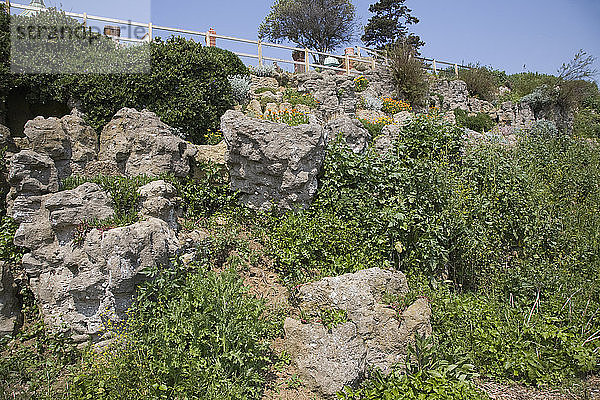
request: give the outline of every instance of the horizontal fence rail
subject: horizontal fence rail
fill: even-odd
[[[328,70],[345,73],[349,75],[363,73],[355,68],[358,62],[367,68],[373,68],[389,65],[389,59],[384,52],[363,47],[356,46],[357,54],[354,53],[354,48],[347,49],[345,55],[339,55],[280,44],[233,37],[218,34],[212,29],[206,32],[155,25],[151,22],[146,23],[92,15],[63,11],[65,15],[81,20],[84,26],[88,26],[90,21],[95,21],[132,27],[144,28],[144,35],[140,38],[106,35],[120,42],[135,43],[152,42],[155,36],[156,31],[161,31],[194,37],[204,38],[208,46],[216,46],[216,40],[226,41],[255,46],[257,54],[238,51],[231,51],[240,57],[258,60],[258,64],[262,66],[267,61],[292,65],[296,72],[305,72],[311,69]],[[438,65],[445,65],[454,69],[454,74],[458,76],[459,69],[470,69],[470,67],[454,63],[432,59],[416,57],[424,63],[426,69],[438,74]],[[265,48],[293,51],[298,56],[302,55],[303,60],[286,59],[277,57],[265,56],[263,52]],[[39,12],[45,9],[26,5],[13,3],[9,0],[0,0],[0,4],[5,4],[8,14],[11,8]],[[311,56],[315,60],[323,60],[329,57],[340,63],[336,66],[322,64],[310,61]]]

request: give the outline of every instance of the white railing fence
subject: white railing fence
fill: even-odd
[[[256,53],[250,53],[230,50],[240,57],[257,60],[259,65],[263,65],[265,61],[287,64],[293,66],[295,72],[304,72],[312,69],[331,70],[345,73],[349,75],[363,73],[355,68],[358,63],[367,68],[374,68],[379,65],[388,65],[388,59],[382,52],[364,47],[356,47],[356,54],[353,48],[346,50],[346,54],[340,55],[285,45],[221,35],[210,29],[206,32],[155,25],[151,22],[146,23],[92,15],[85,13],[76,13],[63,11],[65,15],[79,20],[87,27],[92,20],[127,27],[128,36],[119,36],[107,35],[120,42],[136,43],[151,42],[157,37],[156,33],[162,31],[177,35],[186,35],[192,38],[204,38],[208,46],[216,46],[216,40],[240,44],[251,45],[256,49]],[[424,58],[420,58],[426,65],[426,69],[432,70],[434,74],[438,73],[438,65],[445,65],[453,68],[457,77],[459,69],[468,69],[469,67],[453,63]],[[37,7],[14,3],[9,0],[0,0],[0,4],[5,4],[8,14],[14,9],[37,12],[44,10]],[[284,58],[264,55],[264,49],[274,49],[291,51],[293,55],[291,60]],[[311,61],[311,57],[318,59],[322,59],[326,57],[331,57],[340,63],[336,66],[319,64]],[[131,27],[136,28],[137,36],[144,32],[142,37],[131,37]],[[222,48],[227,49],[227,45]]]

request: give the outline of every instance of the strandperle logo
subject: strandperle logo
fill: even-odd
[[[48,9],[29,15],[11,15],[11,73],[57,74],[119,74],[146,73],[150,71],[151,63],[149,43],[132,43],[122,41],[115,37],[102,34],[104,28],[116,28],[85,24],[55,9]],[[141,40],[146,36],[145,28],[129,24],[117,26],[118,31],[126,38]]]

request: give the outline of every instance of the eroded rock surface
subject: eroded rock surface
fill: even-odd
[[[75,337],[96,340],[104,323],[109,319],[118,322],[132,303],[136,287],[145,278],[141,271],[147,267],[168,264],[177,247],[175,232],[161,219],[149,217],[132,225],[103,231],[96,229],[82,229],[80,225],[82,221],[94,219],[102,220],[114,215],[112,199],[95,184],[87,182],[75,189],[41,196],[39,210],[20,225],[15,236],[15,244],[27,248],[30,252],[23,257],[23,267],[29,279],[29,284],[39,306],[45,322],[52,330],[69,330]],[[146,187],[145,205],[153,191]],[[164,211],[165,207],[158,207],[158,211]]]
[[[227,111],[221,120],[221,126],[227,146],[226,160],[229,171],[232,190],[241,192],[241,201],[253,209],[266,210],[274,206],[286,209],[307,207],[317,191],[317,176],[324,157],[325,135],[322,127],[316,123],[294,126],[245,117],[241,112]]]
[[[287,318],[284,325],[286,345],[299,372],[308,385],[326,395],[333,395],[346,385],[350,385],[359,380],[371,368],[377,368],[388,374],[394,365],[403,363],[407,354],[408,345],[414,342],[415,335],[431,335],[430,317],[431,313],[427,301],[419,298],[400,315],[394,310],[382,303],[384,294],[397,295],[407,294],[408,288],[406,278],[401,272],[372,268],[355,273],[329,278],[299,287],[298,297],[299,307],[306,316],[317,318],[323,310],[338,310],[346,313],[347,321],[332,328],[329,333],[321,323],[311,323],[303,324],[292,318]]]
[[[128,108],[122,108],[104,128],[100,137],[100,148],[98,157],[100,161],[114,162],[122,174],[129,176],[145,175],[156,176],[166,173],[170,173],[178,177],[184,177],[188,175],[196,153],[194,146],[178,137],[173,129],[162,122],[154,113],[147,111],[138,111]]]
[[[325,130],[328,132],[327,141],[331,142],[336,140],[338,135],[342,137],[350,149],[355,153],[361,153],[367,149],[371,137],[369,133],[358,119],[353,119],[345,115],[344,116],[334,119],[325,126]]]
[[[18,289],[15,285],[13,275],[8,265],[4,261],[0,261],[0,337],[13,334],[17,326],[18,326],[21,315],[20,310],[20,301],[18,297]]]

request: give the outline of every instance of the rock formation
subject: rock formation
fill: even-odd
[[[274,206],[285,209],[302,208],[308,206],[317,190],[317,176],[324,157],[325,135],[322,127],[314,123],[296,126],[291,126],[247,117],[236,111],[227,111],[221,120],[221,126],[227,146],[226,160],[229,171],[232,190],[241,192],[241,202],[252,208],[259,210],[267,210]]]
[[[345,312],[347,320],[328,330],[320,323],[315,322],[303,323],[292,318],[287,318],[284,325],[286,346],[302,378],[308,386],[330,397],[345,386],[355,383],[365,375],[369,368],[378,368],[388,374],[394,365],[403,363],[407,354],[408,344],[413,343],[416,333],[422,336],[431,335],[430,310],[427,301],[423,299],[418,299],[398,316],[395,310],[383,303],[384,294],[396,296],[408,293],[407,279],[401,272],[372,268],[355,273],[329,278],[299,287],[298,306],[304,314],[310,318],[318,318],[323,310],[331,310]]]
[[[164,173],[170,173],[178,177],[186,177],[190,172],[196,151],[193,145],[177,137],[172,128],[162,122],[154,113],[147,111],[138,111],[123,107],[105,127],[100,136],[100,147],[98,157],[99,161],[114,163],[122,174],[130,176],[144,175],[157,176]]]

